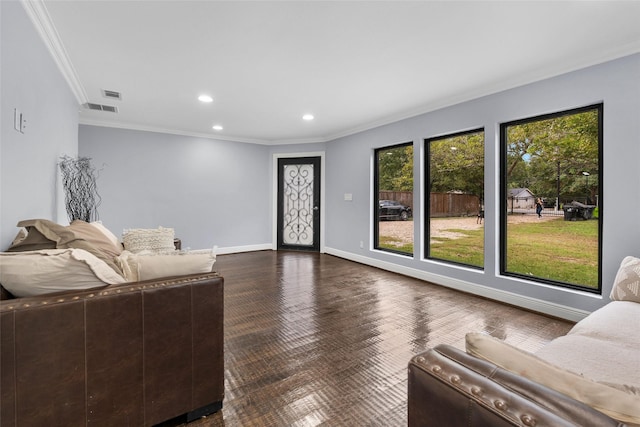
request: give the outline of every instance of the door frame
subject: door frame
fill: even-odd
[[[278,250],[278,223],[277,219],[278,211],[278,159],[283,158],[294,158],[296,157],[303,158],[320,157],[320,219],[319,242],[319,253],[325,253],[325,172],[325,151],[316,151],[318,152],[276,153],[273,154],[272,167],[272,250]]]

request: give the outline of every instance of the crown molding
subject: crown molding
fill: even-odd
[[[67,82],[79,105],[88,102],[88,98],[86,93],[63,45],[47,10],[42,0],[20,0],[21,3],[52,56],[56,64]]]
[[[138,131],[160,133],[209,139],[221,141],[226,141],[264,145],[273,145],[270,141],[266,140],[232,137],[231,136],[217,135],[180,130],[141,125],[132,123],[117,122],[88,119],[80,117],[79,124],[84,125]]]
[[[220,135],[220,134],[213,135],[213,134],[193,132],[181,130],[140,125],[139,124],[90,119],[81,116],[79,120],[79,124],[83,125],[121,129],[139,131],[169,134],[176,135],[210,139],[215,140],[274,146],[282,145],[303,144],[328,142],[325,138],[302,139],[278,140],[272,140],[249,138]]]
[[[607,51],[600,51],[596,53],[584,55],[580,57],[572,58],[563,63],[551,65],[547,67],[531,71],[530,73],[519,75],[510,79],[491,82],[471,90],[454,94],[448,97],[442,98],[426,104],[416,109],[402,112],[392,115],[329,135],[324,138],[325,141],[332,141],[401,121],[474,100],[531,84],[581,70],[604,63],[640,53],[640,40],[633,40],[627,43],[617,46]]]

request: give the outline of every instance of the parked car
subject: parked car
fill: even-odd
[[[379,209],[378,214],[380,220],[386,219],[387,220],[408,220],[412,216],[412,212],[411,208],[400,203],[396,201],[390,200],[379,200]]]

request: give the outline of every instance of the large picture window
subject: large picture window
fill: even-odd
[[[426,156],[427,180],[425,201],[428,200],[425,244],[427,258],[436,259],[481,268],[484,264],[484,131],[480,129],[425,140]]]
[[[601,290],[602,192],[602,104],[501,124],[501,274],[519,277],[550,284],[597,292]]]
[[[414,247],[413,204],[413,143],[407,143],[375,150],[374,193],[374,248],[381,250],[412,256]]]

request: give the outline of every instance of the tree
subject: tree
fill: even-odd
[[[560,193],[566,199],[582,199],[588,193],[593,200],[598,188],[599,162],[599,135],[598,110],[594,109],[583,112],[568,114],[542,120],[537,120],[507,127],[507,162],[506,166],[507,184],[508,188],[527,187],[537,196],[560,197]],[[594,178],[585,180],[585,172]],[[588,181],[589,187],[585,188]]]
[[[378,188],[382,191],[413,191],[413,145],[405,145],[378,151]]]
[[[431,192],[450,192],[454,191],[476,195],[482,200],[484,188],[484,132],[475,132],[456,136],[433,140],[429,141],[429,179]]]

